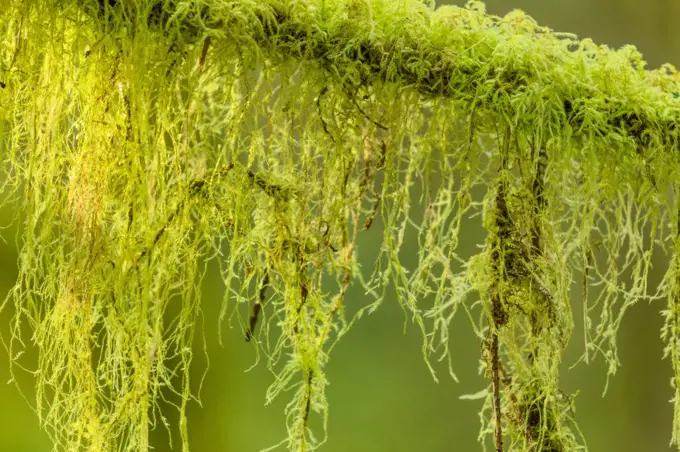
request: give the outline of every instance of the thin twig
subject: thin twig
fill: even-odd
[[[245,339],[248,343],[252,339],[256,325],[266,297],[266,290],[269,286],[269,273],[268,269],[266,269],[260,285],[259,296],[253,307],[253,310],[249,319],[249,325],[246,331],[245,335]]]
[[[331,133],[329,132],[327,123],[324,119],[321,110],[321,100],[327,91],[328,90],[327,86],[324,86],[316,100],[317,112],[319,118],[323,129],[325,133],[329,136],[332,142],[335,142],[335,140]]]
[[[312,387],[314,372],[311,370],[309,370],[308,377],[306,383],[305,403],[305,407],[303,415],[303,427],[300,434],[301,435],[300,442],[303,452],[306,450],[306,441],[305,434],[307,429],[309,416],[311,409],[311,395]]]
[[[198,63],[198,68],[199,72],[202,72],[211,41],[211,38],[212,37],[208,36],[204,39],[201,54]]]
[[[495,425],[495,436],[494,434],[496,452],[503,452],[502,433],[502,415],[501,408],[500,385],[500,365],[498,345],[498,335],[494,328],[492,330],[490,344],[490,350],[492,365],[492,376],[493,398]]]
[[[350,99],[360,113],[367,119],[381,129],[385,130],[389,130],[388,127],[371,118],[367,113],[365,113],[353,97],[350,98]]]
[[[296,322],[294,326],[294,333],[298,334],[299,330],[299,326],[298,328],[300,314],[303,308],[307,301],[308,294],[308,290],[307,285],[303,282],[299,283],[300,289],[300,303],[296,311]]]

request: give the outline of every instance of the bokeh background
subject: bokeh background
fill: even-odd
[[[445,363],[436,366],[440,383],[435,383],[422,360],[420,333],[401,309],[388,299],[375,314],[363,317],[333,350],[326,374],[330,382],[327,393],[331,409],[328,428],[329,442],[320,449],[326,452],[433,452],[482,450],[477,440],[480,401],[460,400],[459,396],[480,391],[486,384],[478,372],[480,345],[462,314],[451,326],[451,347],[459,384],[448,377]],[[626,315],[619,338],[622,365],[603,396],[607,369],[601,361],[569,369],[583,351],[578,325],[565,357],[562,386],[566,393],[578,392],[576,399],[576,417],[591,451],[646,452],[669,451],[672,412],[669,362],[661,359],[663,347],[660,336],[662,302],[637,304]],[[252,368],[256,358],[251,344],[247,344],[237,323],[224,329],[224,347],[217,344],[217,315],[223,289],[215,266],[210,266],[204,285],[205,336],[211,363],[201,389],[202,407],[194,402],[189,409],[189,431],[193,451],[254,452],[273,445],[285,437],[284,407],[288,400],[287,393],[270,405],[265,405],[265,392],[273,377],[262,363]],[[635,44],[653,69],[666,61],[680,66],[680,1],[668,0],[488,0],[487,11],[500,16],[518,7],[554,30],[576,33],[615,48],[625,44]],[[45,433],[39,429],[37,417],[13,384],[4,384],[9,378],[8,356],[0,348],[0,452],[47,452],[52,447]],[[14,283],[17,272],[16,230],[9,227],[0,232],[0,301]],[[358,252],[366,272],[370,270],[377,253],[380,239],[380,223],[362,238]],[[462,231],[467,252],[474,252],[474,244],[483,242],[484,234],[477,222],[469,222]],[[346,305],[363,306],[370,300],[355,286],[346,297]],[[651,283],[654,288],[666,267],[666,257],[658,253]],[[198,343],[194,383],[198,383],[206,364]],[[34,394],[29,377],[21,376],[19,383],[26,397],[32,402]],[[10,309],[0,313],[0,331],[7,340]],[[155,437],[156,451],[172,450],[165,444],[166,435],[160,428]],[[406,259],[417,252],[413,234],[401,254]],[[13,212],[7,206],[0,211],[0,226],[9,225]],[[580,318],[580,307],[574,304],[574,315]]]

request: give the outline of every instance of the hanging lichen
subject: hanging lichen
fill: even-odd
[[[218,260],[226,286],[219,325],[232,313],[239,315],[245,339],[262,353],[276,377],[266,395],[268,401],[292,388],[293,397],[286,409],[288,436],[280,445],[291,451],[312,451],[324,441],[309,426],[311,416],[327,417],[325,368],[331,347],[362,313],[383,303],[389,285],[422,332],[424,361],[441,356],[449,360],[450,321],[459,310],[465,310],[483,346],[482,362],[490,384],[483,396],[481,442],[490,434],[497,450],[573,451],[586,447],[572,418],[573,399],[560,389],[559,366],[573,327],[569,292],[583,289],[584,362],[601,354],[613,376],[618,366],[616,336],[624,311],[638,300],[668,298],[663,334],[674,370],[675,414],[672,443],[680,441],[679,351],[680,279],[678,228],[678,75],[671,66],[648,72],[633,46],[616,51],[549,30],[517,10],[503,18],[487,15],[481,3],[439,8],[418,0],[138,0],[6,0],[0,13],[0,149],[5,170],[5,202],[16,204],[22,237],[18,281],[7,299],[15,313],[7,346],[16,372],[26,367],[20,356],[24,347],[37,347],[36,411],[59,451],[148,451],[150,428],[178,429],[183,450],[188,450],[186,406],[195,396],[189,373],[200,306],[200,283],[208,260]],[[480,254],[465,257],[458,248],[463,220],[481,213],[488,236]],[[357,264],[357,237],[368,229],[382,226],[381,254],[371,270]],[[654,293],[646,288],[653,247],[674,251],[667,275]],[[399,253],[408,228],[416,228],[420,247],[415,268],[406,268]],[[344,299],[352,283],[365,286],[366,299]],[[171,426],[161,405],[179,409],[179,426]],[[412,203],[424,206],[422,221],[414,223]],[[346,318],[344,307],[350,302],[357,317]]]

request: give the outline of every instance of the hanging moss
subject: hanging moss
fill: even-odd
[[[679,352],[680,306],[678,171],[678,73],[670,64],[651,72],[633,46],[615,50],[544,28],[518,10],[502,18],[487,14],[482,3],[437,8],[417,0],[171,0],[6,0],[0,13],[0,148],[5,176],[5,201],[20,210],[21,246],[18,279],[4,306],[13,304],[15,314],[6,344],[16,372],[27,367],[20,356],[25,347],[38,348],[35,409],[59,451],[148,451],[150,428],[178,429],[183,450],[188,450],[186,406],[195,396],[189,373],[200,306],[200,284],[208,260],[219,262],[225,288],[219,325],[233,312],[239,317],[246,340],[262,352],[276,376],[266,395],[268,401],[292,389],[286,412],[288,435],[278,446],[293,451],[311,451],[325,441],[308,425],[313,415],[327,421],[325,366],[332,346],[362,314],[383,302],[389,286],[423,333],[422,353],[428,366],[435,356],[455,361],[449,354],[450,321],[462,309],[483,345],[482,363],[490,385],[483,393],[481,443],[490,434],[497,450],[573,451],[586,448],[572,417],[574,400],[560,389],[559,368],[568,340],[583,340],[585,362],[599,355],[608,362],[608,376],[618,369],[616,335],[624,312],[638,300],[667,298],[663,335],[675,377],[673,444],[680,440]],[[481,213],[488,238],[477,256],[461,255],[458,248],[463,219]],[[382,247],[374,268],[362,269],[357,262],[357,237],[382,226]],[[673,253],[665,279],[655,291],[646,287],[654,246]],[[405,268],[400,253],[407,229],[416,229],[420,248],[415,267]],[[574,338],[569,291],[582,289],[584,338]],[[344,299],[351,283],[366,288],[366,299]],[[179,426],[167,422],[164,399],[179,411]],[[424,206],[422,220],[414,221],[412,203]],[[344,315],[348,302],[356,316]]]

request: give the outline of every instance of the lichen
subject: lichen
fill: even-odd
[[[0,13],[0,146],[5,174],[4,199],[22,212],[19,278],[3,307],[13,305],[15,314],[6,343],[15,373],[28,368],[20,355],[26,347],[38,348],[35,409],[59,451],[148,451],[150,430],[162,424],[188,451],[186,405],[198,395],[190,373],[200,312],[200,283],[208,261],[218,261],[225,286],[220,325],[237,316],[246,339],[276,375],[266,395],[268,401],[292,390],[286,411],[288,436],[278,445],[292,451],[312,451],[326,440],[309,423],[313,415],[327,421],[325,369],[332,347],[362,315],[385,302],[388,287],[423,334],[422,352],[426,363],[445,358],[454,377],[455,358],[449,351],[451,319],[463,310],[484,347],[480,361],[490,384],[482,395],[480,443],[493,436],[496,450],[581,450],[586,446],[573,419],[573,398],[560,389],[559,368],[574,325],[569,293],[583,289],[584,362],[600,355],[612,376],[619,366],[616,335],[624,312],[640,299],[668,299],[663,334],[674,372],[675,412],[672,444],[680,440],[679,352],[680,280],[678,225],[678,73],[670,64],[650,72],[633,46],[615,50],[542,27],[520,10],[501,18],[487,14],[481,2],[435,8],[418,0],[171,0],[6,0]],[[468,257],[459,250],[464,220],[481,215],[488,235],[478,254]],[[382,245],[373,269],[362,269],[357,260],[357,238],[368,229],[382,228]],[[665,279],[654,292],[646,286],[654,247],[673,253]],[[402,249],[408,228],[417,231],[419,248],[415,265],[408,269]],[[352,283],[365,287],[365,299],[345,299]],[[179,425],[170,425],[165,409],[179,410]]]

